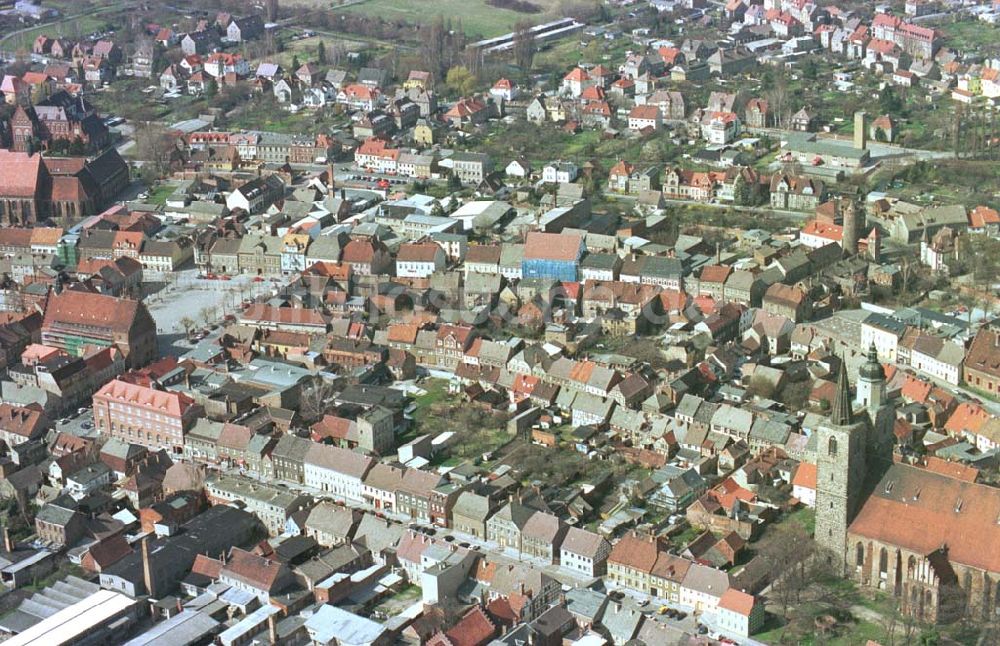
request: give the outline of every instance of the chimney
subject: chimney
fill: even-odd
[[[9,529],[6,525],[2,528],[4,549],[8,553],[14,553],[14,544],[10,536]]]
[[[332,194],[333,193],[335,184],[334,179],[334,166],[332,162],[329,162],[327,170],[328,176],[327,180],[328,192]]]
[[[272,646],[278,644],[278,638],[276,626],[276,622],[275,615],[271,614],[268,618],[268,624],[269,642]]]
[[[148,596],[155,597],[156,593],[156,583],[152,569],[149,556],[149,546],[148,548],[149,537],[147,536],[141,540],[141,548],[143,571],[144,582]]]

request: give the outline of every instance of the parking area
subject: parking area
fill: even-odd
[[[94,424],[93,413],[91,405],[88,405],[79,409],[73,413],[60,418],[55,421],[55,430],[58,432],[64,432],[78,437],[91,438],[97,438],[99,433]]]
[[[605,580],[605,584],[612,598],[620,603],[626,608],[635,610],[644,614],[647,619],[661,623],[693,635],[710,635],[714,637],[722,636],[715,633],[710,625],[706,625],[701,621],[701,617],[692,608],[640,593],[622,587],[618,587]]]
[[[251,275],[237,275],[226,280],[200,278],[196,269],[189,269],[180,272],[162,284],[161,288],[147,296],[144,301],[156,324],[161,355],[174,354],[184,349],[185,328],[181,321],[189,318],[194,324],[194,330],[206,328],[219,323],[226,316],[238,312],[245,301],[255,299],[259,294],[276,292],[278,285],[269,281],[257,280]]]

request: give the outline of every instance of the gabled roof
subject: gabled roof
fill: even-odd
[[[405,244],[401,245],[397,254],[397,260],[405,262],[434,262],[439,254],[443,254],[441,247],[432,242],[422,243]]]
[[[733,588],[729,588],[721,597],[718,604],[720,608],[747,617],[752,613],[755,602],[754,596]]]
[[[35,197],[38,183],[45,172],[40,154],[29,155],[25,153],[0,150],[0,165],[4,170],[0,175],[0,193],[6,197]]]
[[[1000,544],[1000,489],[963,481],[906,464],[895,464],[890,467],[849,528],[849,534],[863,537],[925,555],[931,555],[946,546],[946,560],[985,571],[1000,572],[1000,550],[983,548]]]
[[[546,260],[577,261],[580,257],[583,246],[581,237],[577,235],[536,232],[529,232],[526,238],[523,259],[528,260],[539,259]]]
[[[43,328],[66,324],[90,327],[105,327],[119,333],[127,333],[130,329],[141,311],[141,304],[137,301],[126,299],[120,299],[95,293],[70,290],[65,290],[61,294],[50,296],[45,312]]]
[[[183,416],[195,402],[187,394],[159,390],[152,388],[115,379],[104,386],[95,394],[95,398],[101,397],[109,400],[143,408],[155,413],[177,417]]]
[[[279,582],[282,574],[287,571],[285,566],[278,561],[262,557],[247,551],[234,547],[230,553],[229,560],[221,569],[220,574],[237,580],[255,589],[271,592]]]

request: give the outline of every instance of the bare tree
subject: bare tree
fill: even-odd
[[[444,78],[446,70],[444,52],[447,33],[443,17],[439,14],[423,31],[422,36],[421,51],[422,57],[435,78]]]
[[[783,615],[801,603],[803,593],[810,585],[829,571],[829,560],[802,525],[795,523],[784,523],[775,526],[758,548],[762,557],[772,564],[771,570],[776,575],[771,588],[775,601],[782,607]]]
[[[139,160],[151,165],[159,173],[165,172],[169,167],[174,155],[177,151],[177,143],[173,136],[161,125],[151,122],[147,122],[135,130],[135,139],[136,155]]]
[[[188,316],[184,316],[177,322],[181,325],[185,332],[185,337],[190,337],[191,331],[195,326],[195,321]]]
[[[214,306],[207,306],[202,308],[199,312],[200,317],[206,326],[210,326],[212,322],[214,322],[217,316],[217,308]]]
[[[535,43],[530,30],[531,25],[524,21],[520,21],[514,26],[513,51],[515,64],[520,68],[526,72],[530,70],[535,52]]]
[[[346,53],[346,49],[343,43],[339,41],[335,41],[328,49],[327,56],[330,65],[336,67],[340,65]]]
[[[336,392],[333,386],[324,380],[317,378],[308,385],[303,387],[300,398],[300,413],[305,421],[310,422],[315,421],[322,417],[328,409],[330,400]]]
[[[902,282],[901,289],[901,293],[905,295],[908,293],[910,287],[910,283],[913,277],[915,270],[915,266],[910,261],[908,257],[902,257],[900,265],[900,270]]]
[[[767,92],[767,98],[772,112],[773,124],[775,127],[782,128],[786,124],[789,111],[788,104],[789,96],[789,92],[786,79],[783,70],[776,78],[772,88]]]
[[[279,9],[279,0],[265,0],[265,4],[266,18],[268,22],[274,22],[278,19]]]

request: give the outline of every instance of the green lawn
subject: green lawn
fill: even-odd
[[[871,640],[881,643],[885,639],[886,633],[884,628],[876,624],[864,621],[858,621],[840,629],[832,635],[820,638],[817,634],[806,632],[793,626],[782,624],[779,619],[771,617],[775,622],[765,625],[769,630],[753,635],[754,639],[766,644],[794,644],[798,646],[810,646],[821,644],[825,646],[862,646]]]
[[[294,114],[284,109],[271,95],[257,95],[251,100],[239,106],[231,115],[227,115],[226,126],[233,129],[264,130],[288,134],[300,134],[321,132],[332,126],[344,123],[344,118],[336,113],[335,109],[328,108],[320,112],[308,110],[301,110]]]
[[[159,184],[154,190],[150,192],[147,202],[153,204],[163,205],[171,194],[176,190],[176,186],[169,184]]]
[[[7,42],[8,38],[0,39],[0,43],[6,48],[30,50],[36,37],[43,34],[55,37],[78,38],[98,30],[103,30],[111,21],[109,15],[87,16],[45,24],[9,37],[10,43]]]
[[[430,411],[431,406],[444,400],[450,397],[448,390],[448,381],[441,379],[428,379],[419,385],[426,393],[414,398],[414,403],[418,406],[413,415],[414,419],[419,422],[424,421]]]
[[[799,523],[812,536],[815,532],[815,510],[804,506],[788,515],[785,520]]]
[[[432,2],[416,2],[412,0],[366,0],[344,8],[343,11],[375,16],[388,20],[396,20],[423,25],[435,18],[439,14],[454,22],[460,19],[465,32],[471,36],[492,37],[512,31],[514,24],[520,21],[539,23],[551,19],[552,15],[546,13],[526,14],[490,6],[483,0],[436,0]],[[554,7],[555,3],[550,0],[533,0],[536,5]]]
[[[965,21],[937,24],[933,26],[945,35],[945,44],[961,51],[967,51],[984,47],[995,47],[1000,40],[1000,28],[977,20],[969,20]]]
[[[374,58],[388,51],[387,49],[370,43],[348,40],[346,35],[342,38],[330,35],[320,35],[294,40],[288,37],[289,34],[297,33],[298,29],[291,29],[284,31],[285,37],[281,53],[252,61],[259,62],[264,60],[277,63],[290,72],[295,72],[292,68],[293,57],[297,56],[301,65],[307,62],[317,63],[317,45],[322,41],[328,48],[336,42],[349,52],[359,52],[366,51],[368,55]]]

